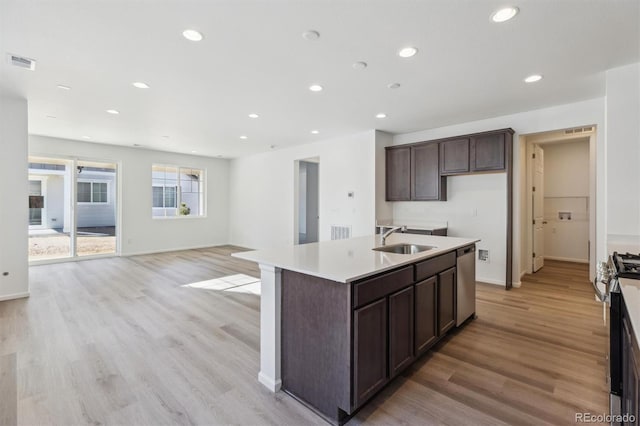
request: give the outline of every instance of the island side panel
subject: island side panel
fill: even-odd
[[[263,384],[266,388],[273,392],[279,391],[281,387],[281,305],[281,269],[270,265],[260,264],[261,274],[260,328],[260,371],[258,377],[259,382]]]
[[[350,409],[351,296],[350,285],[294,272],[282,270],[282,388],[311,405],[330,419],[339,422]]]

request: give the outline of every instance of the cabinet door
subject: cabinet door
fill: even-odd
[[[439,200],[446,201],[446,178],[441,178],[439,170],[439,148],[437,143],[430,143],[428,144],[415,146],[411,147],[411,199],[419,201]]]
[[[387,369],[387,299],[385,298],[354,311],[354,340],[353,344],[354,358],[354,391],[353,402],[355,408],[363,403],[386,383],[388,378]]]
[[[413,361],[414,357],[414,289],[412,286],[389,296],[389,366],[390,378],[394,377]]]
[[[505,170],[505,133],[494,134],[472,137],[470,143],[470,166],[472,172],[479,171]]]
[[[411,185],[410,170],[410,147],[403,148],[390,148],[386,149],[386,201],[406,201],[410,200],[410,189]]]
[[[439,335],[443,335],[445,333],[455,325],[456,317],[455,313],[456,299],[456,268],[454,267],[438,274],[438,286],[437,290],[438,300],[438,329]]]
[[[425,352],[434,344],[437,339],[438,334],[437,325],[437,275],[415,284],[415,352],[417,356]]]
[[[450,174],[469,173],[469,139],[465,138],[461,139],[452,140],[440,143],[440,170],[442,175]]]

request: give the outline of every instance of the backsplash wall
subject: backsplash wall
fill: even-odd
[[[477,244],[477,248],[489,250],[489,262],[477,262],[476,277],[478,281],[504,285],[506,265],[506,227],[505,223],[506,213],[506,173],[480,174],[447,177],[447,202],[393,202],[393,222],[400,225],[418,225],[436,222],[448,222],[448,236],[478,238],[482,240]]]

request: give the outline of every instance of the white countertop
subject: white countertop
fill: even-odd
[[[433,246],[436,248],[423,252],[410,255],[389,253],[371,250],[375,247],[380,247],[380,236],[373,235],[342,240],[338,240],[261,250],[235,253],[232,256],[309,275],[344,283],[353,281],[407,264],[433,257],[479,241],[479,239],[393,233],[386,239],[386,245],[405,243]]]
[[[629,318],[635,334],[636,339],[640,344],[640,280],[623,278],[619,278],[620,288],[629,314]]]

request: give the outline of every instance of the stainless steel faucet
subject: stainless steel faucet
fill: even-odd
[[[395,227],[391,227],[388,231],[384,232],[382,232],[385,228],[386,227],[382,227],[381,230],[381,237],[380,242],[381,240],[381,245],[385,245],[387,237],[393,233],[397,231],[401,231],[402,232],[406,231],[407,227],[405,226],[393,226]]]

